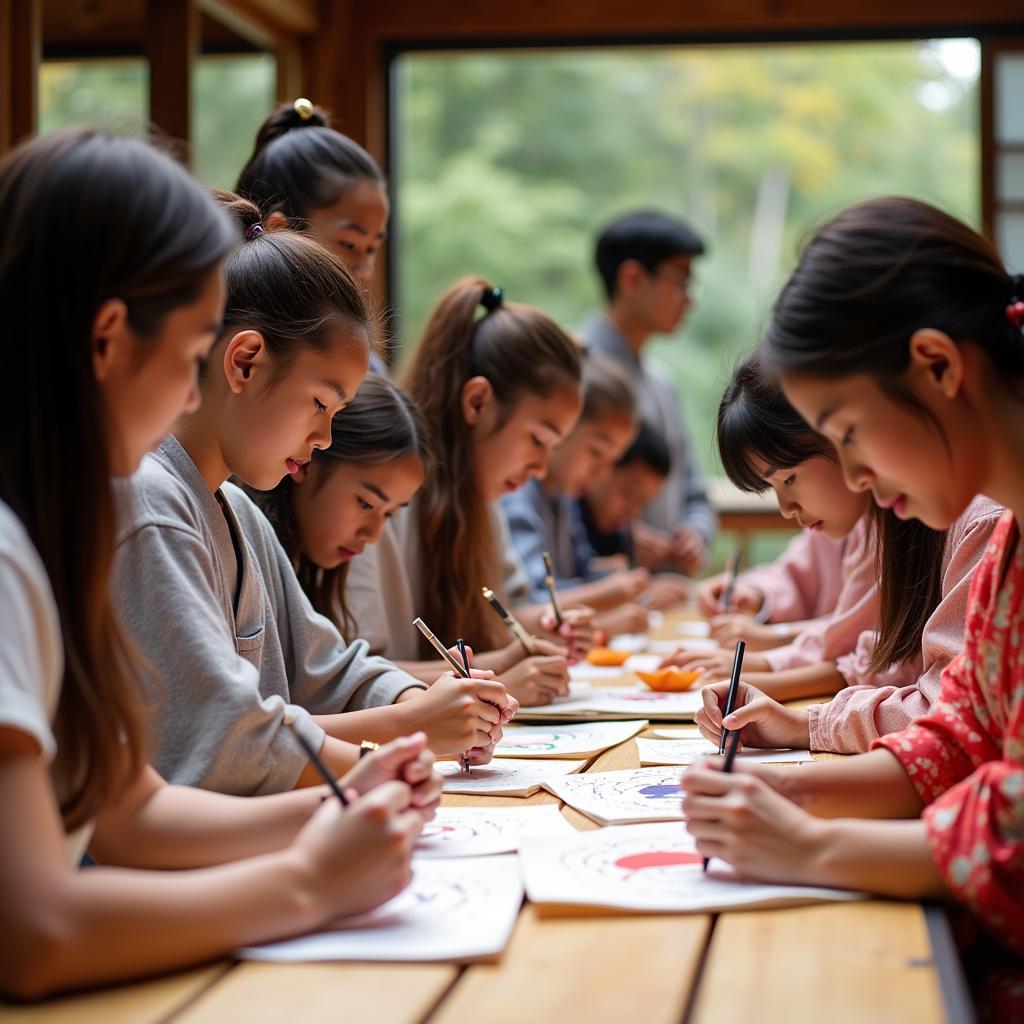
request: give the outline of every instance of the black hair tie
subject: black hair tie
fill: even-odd
[[[479,301],[489,313],[493,312],[503,305],[503,288],[496,286],[492,288],[485,288]]]

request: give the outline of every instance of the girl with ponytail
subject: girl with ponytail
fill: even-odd
[[[354,141],[331,127],[328,113],[303,97],[291,103],[282,103],[259,128],[251,156],[239,176],[235,191],[255,203],[261,210],[269,230],[286,227],[306,233],[340,259],[356,281],[367,292],[372,286],[377,258],[387,235],[389,204],[386,180],[373,157]],[[371,370],[383,373],[387,363],[374,352],[371,356]]]
[[[487,760],[503,719],[515,711],[502,686],[489,677],[464,680],[445,675],[430,689],[386,660],[369,655],[364,641],[345,642],[330,622],[314,612],[266,518],[230,477],[261,491],[303,472],[314,453],[332,444],[332,418],[352,401],[363,381],[374,324],[359,288],[336,258],[305,236],[288,230],[264,232],[252,203],[225,193],[220,199],[245,238],[225,263],[227,297],[222,331],[202,377],[202,410],[181,419],[125,490],[114,583],[122,619],[162,682],[155,719],[157,767],[174,781],[239,795],[273,793],[316,782],[317,776],[292,732],[296,729],[338,775],[355,763],[361,739],[384,741],[422,730],[436,754],[472,753],[473,760]]]
[[[813,237],[777,302],[761,353],[767,371],[777,375],[789,401],[809,424],[835,445],[847,483],[902,519],[914,518],[936,530],[948,529],[980,492],[1006,507],[970,586],[964,649],[942,673],[940,699],[909,728],[876,739],[869,753],[788,773],[746,765],[727,776],[706,762],[689,769],[682,782],[689,828],[703,854],[722,857],[753,878],[844,886],[899,897],[955,897],[969,912],[979,944],[976,964],[987,976],[979,989],[986,1018],[1008,1020],[1021,1016],[1024,943],[1024,715],[1022,620],[1024,616],[1024,549],[1019,538],[1024,496],[1024,279],[1009,275],[992,245],[963,223],[927,204],[903,197],[867,201],[840,214]],[[752,687],[741,685],[737,710],[722,722],[722,687],[706,688],[698,723],[709,738],[736,728],[746,743],[787,743],[770,723],[763,725],[765,701]]]
[[[526,628],[548,635],[537,641],[541,654],[523,659],[524,650],[481,597],[481,588],[490,587],[507,609],[527,601],[526,579],[510,548],[498,499],[534,478],[543,478],[552,451],[571,431],[581,410],[581,353],[572,339],[544,314],[529,306],[505,301],[501,290],[480,278],[464,278],[450,287],[436,304],[405,379],[405,387],[421,413],[436,460],[435,469],[409,507],[393,520],[380,544],[353,563],[349,594],[358,634],[421,677],[436,672],[436,663],[419,661],[428,654],[411,622],[419,614],[437,632],[450,640],[461,636],[479,652],[474,664],[493,669],[522,703],[545,703],[567,689],[566,648],[587,643],[586,615],[571,614],[559,638],[542,605],[516,609]]]

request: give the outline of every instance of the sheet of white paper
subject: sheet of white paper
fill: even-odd
[[[595,666],[585,661],[569,666],[569,676],[571,683],[599,682],[619,679],[630,675],[629,670],[624,666]],[[562,698],[560,702],[564,703],[566,699]]]
[[[242,949],[236,954],[240,959],[289,962],[326,961],[432,961],[465,962],[495,957],[505,948],[521,906],[523,893],[516,856],[415,861],[413,881],[406,890],[374,911],[334,923],[329,928],[304,937]]]
[[[701,757],[718,755],[718,745],[702,738],[663,739],[637,739],[641,765],[690,765]],[[738,751],[737,759],[755,763],[790,763],[812,761],[813,757],[808,750],[782,749],[761,750],[754,748]]]
[[[652,730],[654,736],[668,739],[701,738],[702,735],[696,726],[682,726],[678,727],[659,728]]]
[[[626,662],[625,667],[628,671],[633,672],[641,671],[646,672],[652,672],[658,669],[660,664],[663,659],[661,655],[652,653],[650,654],[636,654],[631,656]]]
[[[669,692],[652,691],[642,684],[635,686],[594,686],[577,694],[574,682],[571,686],[570,698],[556,705],[520,708],[516,720],[556,719],[575,720],[611,720],[640,717],[650,720],[691,720],[702,704],[699,691]]]
[[[578,832],[570,837],[526,839],[520,849],[520,862],[529,899],[538,904],[588,906],[652,912],[703,912],[830,901],[845,901],[863,898],[861,893],[811,887],[770,885],[742,880],[728,865],[714,859],[706,876],[701,870],[702,858],[682,825],[637,825]]]
[[[532,806],[491,808],[485,807],[439,807],[434,819],[426,824],[414,850],[414,857],[432,859],[453,857],[486,856],[516,852],[524,835],[538,835],[549,836],[570,834],[576,831],[554,804]]]
[[[495,749],[495,756],[503,758],[539,758],[588,757],[597,754],[629,739],[648,725],[646,720],[581,724],[558,726],[514,726],[505,728],[503,740]]]
[[[680,636],[695,639],[701,639],[710,637],[710,624],[706,621],[688,620],[677,623],[677,631]]]
[[[580,771],[586,764],[584,760],[495,759],[485,765],[473,766],[468,774],[463,772],[458,762],[448,761],[438,762],[435,767],[443,777],[443,789],[445,793],[462,794],[516,796],[527,796],[541,788],[547,780]]]
[[[634,654],[639,654],[643,653],[664,655],[676,651],[681,645],[679,641],[651,639],[647,634],[620,634],[612,639],[609,644],[610,648],[617,651],[627,651]]]
[[[600,824],[613,825],[642,822],[684,820],[680,785],[681,771],[676,767],[648,767],[608,772],[591,772],[574,777],[549,780],[544,786],[570,806],[592,818]]]

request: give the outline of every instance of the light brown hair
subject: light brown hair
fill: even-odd
[[[561,328],[539,310],[524,304],[504,302],[489,310],[481,305],[484,295],[494,296],[494,287],[482,278],[467,277],[456,282],[443,294],[433,310],[404,382],[424,421],[438,464],[422,489],[417,506],[420,553],[424,581],[423,618],[446,635],[460,635],[483,650],[504,644],[507,632],[481,598],[481,586],[500,587],[501,552],[497,551],[485,500],[476,488],[471,433],[464,421],[460,400],[465,383],[477,375],[488,379],[505,418],[510,415],[516,401],[526,394],[547,396],[565,384],[578,386],[581,378],[581,350]],[[420,647],[426,657],[431,649],[423,641]]]

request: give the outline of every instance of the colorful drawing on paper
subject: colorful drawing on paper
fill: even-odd
[[[583,905],[653,912],[703,911],[859,898],[857,893],[803,887],[763,885],[742,880],[726,865],[713,860],[711,873],[703,874],[701,854],[682,825],[647,824],[580,832],[570,837],[525,839],[519,856],[529,899],[538,904]]]
[[[505,948],[521,904],[523,891],[515,856],[415,861],[413,880],[407,889],[374,911],[332,923],[325,929],[300,938],[243,949],[236,954],[242,959],[290,962],[315,961],[438,961],[463,962],[495,956]]]
[[[607,772],[592,772],[569,778],[552,780],[546,783],[546,788],[572,807],[601,824],[621,824],[641,822],[676,821],[683,819],[680,773],[677,768],[641,768]]]
[[[463,794],[517,796],[525,797],[541,788],[548,780],[580,771],[587,763],[582,760],[552,759],[548,760],[530,759],[495,758],[487,764],[472,767],[469,773],[464,773],[459,762],[449,761],[440,762],[435,766],[443,778],[444,793]]]
[[[582,724],[570,724],[556,727],[540,726],[523,726],[506,728],[502,742],[495,748],[495,755],[502,758],[513,757],[526,758],[547,757],[551,758],[572,757],[590,757],[627,740],[639,732],[648,724],[646,720]]]
[[[574,830],[554,804],[518,808],[452,807],[439,807],[434,819],[425,825],[414,851],[416,858],[439,858],[495,855],[515,852],[523,835],[548,835],[571,834]]]

